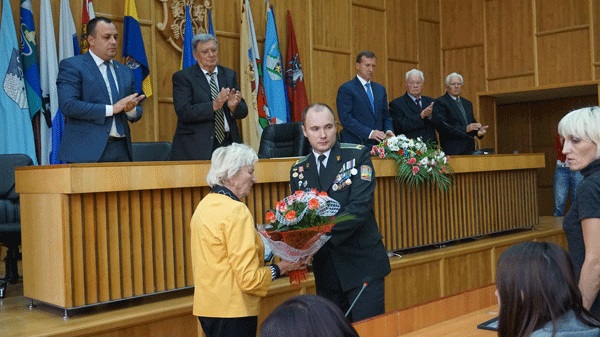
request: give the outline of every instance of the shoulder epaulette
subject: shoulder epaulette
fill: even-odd
[[[362,150],[364,147],[364,145],[349,143],[340,143],[340,148],[343,149],[351,149]]]
[[[308,156],[303,156],[299,158],[294,164],[294,166],[298,165],[306,161]]]

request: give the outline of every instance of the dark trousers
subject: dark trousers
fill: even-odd
[[[199,320],[206,337],[256,337],[258,317],[256,316],[249,316],[247,317],[225,318],[203,317],[198,317]]]
[[[379,315],[385,313],[385,303],[384,278],[372,280],[364,290],[356,302],[348,317],[351,322],[355,322]],[[362,286],[347,291],[343,291],[338,281],[336,290],[327,288],[321,289],[317,286],[317,294],[328,299],[337,305],[342,311],[345,314],[354,300],[357,298]]]
[[[132,160],[129,151],[126,137],[113,139],[111,136],[98,162],[129,162]]]

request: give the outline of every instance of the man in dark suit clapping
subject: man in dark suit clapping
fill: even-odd
[[[239,91],[239,86],[235,72],[231,69],[218,65],[218,43],[215,37],[209,34],[197,34],[192,40],[192,48],[194,57],[198,63],[177,72],[172,76],[173,88],[173,101],[178,120],[171,151],[171,160],[209,160],[214,149],[229,145],[233,142],[240,143],[242,142],[235,119],[244,119],[248,113],[248,108]]]
[[[112,21],[104,17],[96,17],[87,24],[89,53],[64,59],[60,63],[57,83],[59,107],[66,118],[65,127],[58,154],[58,160],[72,163],[87,162],[114,162],[131,161],[131,142],[128,121],[135,122],[142,117],[142,109],[137,104],[146,96],[135,93],[135,81],[131,69],[113,59],[117,53],[117,30]]]
[[[416,69],[412,69],[406,73],[405,78],[406,93],[390,102],[390,113],[393,119],[394,131],[395,134],[403,134],[409,138],[415,139],[419,137],[426,142],[437,142],[434,125],[432,121],[432,114],[434,98],[422,95],[422,91],[424,82],[424,75],[422,71]]]
[[[445,153],[451,155],[461,155],[472,154],[475,149],[475,141],[474,137],[483,138],[488,127],[483,125],[475,120],[473,112],[473,106],[470,101],[460,96],[463,83],[463,77],[457,73],[452,73],[447,76],[445,81],[447,92],[436,100],[434,104],[433,114],[437,130],[440,137],[440,146]]]

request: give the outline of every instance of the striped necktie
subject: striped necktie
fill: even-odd
[[[224,115],[223,109],[219,109],[214,112],[215,116],[215,134],[216,138],[219,143],[223,143],[225,138]],[[214,100],[217,96],[219,92],[215,78],[216,72],[210,73],[211,81],[210,79],[211,98]]]

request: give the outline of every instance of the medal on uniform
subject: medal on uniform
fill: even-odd
[[[298,173],[297,172],[293,172],[292,177],[294,178],[298,177]]]
[[[338,185],[337,184],[333,184],[332,186],[332,190],[335,191],[339,190],[338,189]]]

